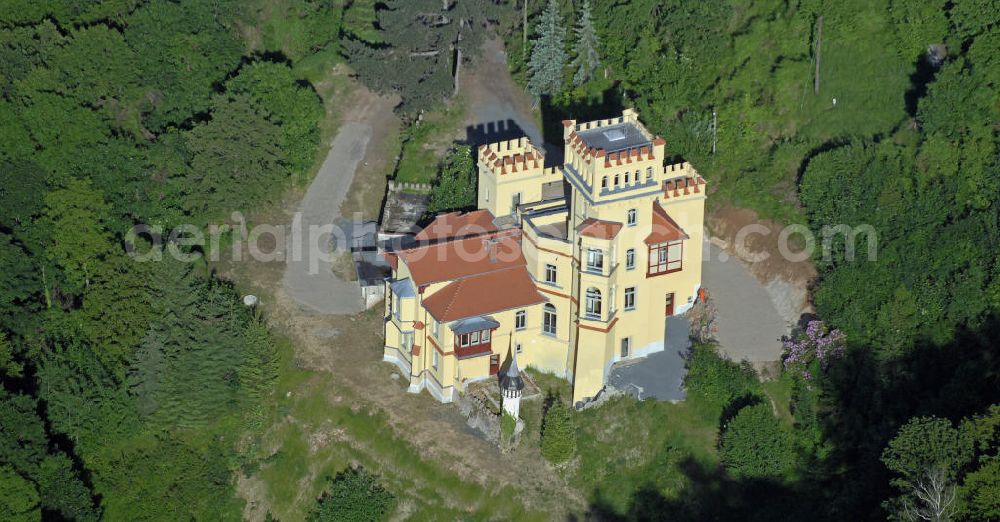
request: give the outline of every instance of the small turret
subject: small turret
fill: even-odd
[[[512,358],[510,363],[500,378],[500,385],[503,398],[502,405],[504,411],[512,416],[516,419],[519,418],[519,405],[522,392],[524,388],[524,381],[520,374],[516,359],[516,352],[512,352]]]

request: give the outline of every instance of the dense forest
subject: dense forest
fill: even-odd
[[[324,109],[307,73],[345,60],[372,89],[399,93],[409,122],[452,96],[457,56],[474,59],[479,41],[491,31],[506,40],[511,72],[538,100],[547,136],[556,142],[562,117],[590,118],[634,105],[649,128],[667,138],[670,153],[693,162],[716,188],[711,203],[752,208],[764,217],[811,227],[871,225],[878,234],[878,259],[840,256],[847,245],[835,242],[833,256],[815,259],[821,275],[812,293],[821,322],[787,343],[800,358],[785,363],[793,418],[788,427],[775,424],[751,369],[695,349],[688,384],[692,405],[721,429],[717,448],[725,469],[699,469],[670,461],[689,475],[676,499],[640,483],[622,512],[592,498],[592,513],[607,519],[911,519],[931,508],[919,488],[932,482],[953,519],[1000,519],[1000,365],[996,340],[1000,334],[1000,4],[992,0],[904,2],[597,0],[588,1],[290,0],[281,2],[97,0],[13,0],[0,6],[0,518],[91,520],[238,519],[244,502],[234,494],[234,475],[247,464],[246,440],[272,414],[280,345],[261,312],[243,305],[235,285],[216,276],[205,262],[135,262],[127,253],[147,250],[149,237],[128,234],[134,224],[164,227],[222,222],[231,213],[274,202],[292,182],[308,179],[315,166]],[[318,502],[313,519],[338,519],[338,510],[370,508],[380,517],[393,510],[393,496],[362,470],[341,473]],[[445,163],[444,173],[468,171],[468,148]],[[834,336],[844,348],[828,360],[816,355]],[[557,408],[563,425],[586,418]],[[434,205],[451,209],[454,201],[442,191]],[[654,484],[662,464],[645,471]]]
[[[766,492],[780,508],[752,515],[773,520],[778,512],[842,519],[914,518],[924,499],[916,491],[933,469],[942,472],[940,495],[960,490],[946,513],[961,519],[993,519],[1000,516],[997,415],[1000,387],[997,340],[1000,305],[1000,120],[1000,5],[993,1],[863,2],[698,2],[597,0],[534,2],[536,26],[507,33],[510,66],[541,103],[548,136],[557,136],[559,119],[596,117],[622,106],[635,106],[652,130],[666,137],[671,152],[693,162],[716,188],[713,204],[749,207],[765,217],[808,225],[819,236],[830,225],[871,226],[877,234],[877,258],[864,256],[864,235],[852,260],[843,237],[833,242],[831,256],[816,255],[820,276],[813,293],[818,316],[845,336],[848,350],[834,363],[811,362],[811,371],[797,377],[793,399],[796,455],[781,487],[748,480],[734,482],[744,501]],[[590,81],[581,72],[581,63],[591,63],[590,18],[598,40],[599,67]],[[647,495],[637,497],[636,510],[659,505]],[[774,439],[762,429],[759,439]]]

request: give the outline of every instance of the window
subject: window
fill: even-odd
[[[411,351],[413,344],[413,336],[412,332],[401,333],[401,344],[403,348],[407,351]]]
[[[600,319],[602,310],[601,295],[599,290],[595,288],[589,288],[586,292],[585,307],[586,315],[591,318],[595,318]]]
[[[515,330],[524,330],[526,327],[526,313],[524,310],[516,311],[515,318]]]
[[[431,318],[432,328],[432,333],[434,337],[440,339],[440,327],[439,323],[435,320]]]
[[[619,175],[617,174],[615,174],[614,179],[614,186],[616,189],[619,185]]]
[[[487,329],[486,330],[476,331],[468,333],[462,334],[458,337],[457,343],[459,347],[467,347],[480,344],[484,344],[490,341],[491,331]]]
[[[636,301],[636,291],[635,287],[626,287],[624,294],[624,310],[634,310]]]
[[[489,188],[487,187],[488,188],[484,188],[485,202],[489,202],[490,198],[489,193]]]
[[[607,176],[603,176],[601,182],[601,188],[606,190],[608,186],[608,178]]]
[[[635,226],[637,222],[637,209],[629,209],[627,212],[627,226]]]
[[[550,264],[546,264],[545,273],[545,283],[556,284],[557,280],[557,266]]]
[[[649,246],[649,258],[648,275],[654,275],[678,271],[682,269],[682,262],[683,246],[681,240],[657,244]]]
[[[652,167],[648,167],[646,171],[646,179],[647,181],[651,181],[653,177],[653,169]]]
[[[440,357],[438,352],[433,350],[432,365],[434,370],[437,371],[439,370],[440,361]]]
[[[630,183],[630,173],[626,172],[624,176],[624,184],[627,185]]]
[[[635,267],[635,249],[630,248],[626,252],[626,270],[633,270]]]
[[[515,343],[515,352],[519,354],[522,352],[522,347],[521,343]]]
[[[557,320],[556,309],[550,302],[544,306],[543,313],[543,332],[547,334],[555,335],[556,333]]]
[[[601,272],[603,271],[603,251],[596,249],[588,249],[587,254],[587,270]]]
[[[621,359],[627,358],[630,354],[631,350],[631,337],[623,337],[621,340]]]
[[[634,178],[635,183],[639,183],[641,178],[640,179],[641,173],[638,169],[635,171]]]

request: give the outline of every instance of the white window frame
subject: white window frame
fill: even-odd
[[[440,356],[439,354],[436,350],[432,352],[432,366],[435,371],[439,371],[440,363]]]
[[[626,221],[628,226],[633,227],[637,225],[637,209],[633,208],[627,211],[627,219]]]
[[[637,295],[636,287],[627,287],[624,292],[624,303],[623,307],[625,311],[635,310],[636,306],[636,293]]]
[[[515,313],[515,330],[524,330],[526,327],[526,310],[520,310]]]
[[[586,289],[585,300],[585,312],[587,317],[600,319],[602,316],[602,295],[599,289],[593,287]]]
[[[626,270],[635,270],[635,249],[631,248],[626,251]]]
[[[623,359],[627,358],[631,355],[632,349],[632,340],[630,336],[626,336],[621,338],[620,345],[620,358]]]
[[[481,343],[485,343],[490,341],[491,333],[490,329],[486,329],[481,331],[480,338]]]
[[[604,253],[602,250],[594,248],[588,248],[587,253],[587,270],[590,271],[603,273],[603,269],[604,265],[603,261]]]
[[[545,282],[553,285],[557,283],[557,266],[553,264],[545,264]]]
[[[519,354],[522,353],[522,344],[520,343],[515,343],[515,352]]]
[[[554,305],[547,303],[543,308],[543,333],[552,335],[556,335],[558,323],[557,322],[557,311]]]

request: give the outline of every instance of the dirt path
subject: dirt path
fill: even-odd
[[[484,43],[477,63],[465,69],[460,79],[461,93],[466,103],[465,139],[473,145],[526,136],[535,144],[540,145],[544,143],[542,134],[532,110],[532,100],[513,80],[508,71],[505,52],[501,41],[497,39],[488,39]]]
[[[287,262],[282,280],[284,292],[303,309],[318,314],[351,314],[364,310],[357,282],[344,281],[334,273],[330,259],[335,248],[330,231],[322,228],[329,227],[341,216],[340,209],[352,184],[356,170],[371,147],[377,122],[391,116],[394,102],[387,97],[377,96],[360,87],[347,102],[351,110],[346,112],[326,158],[294,214],[293,230],[301,230],[301,235],[292,232],[287,239]],[[333,237],[339,236],[334,230]]]

